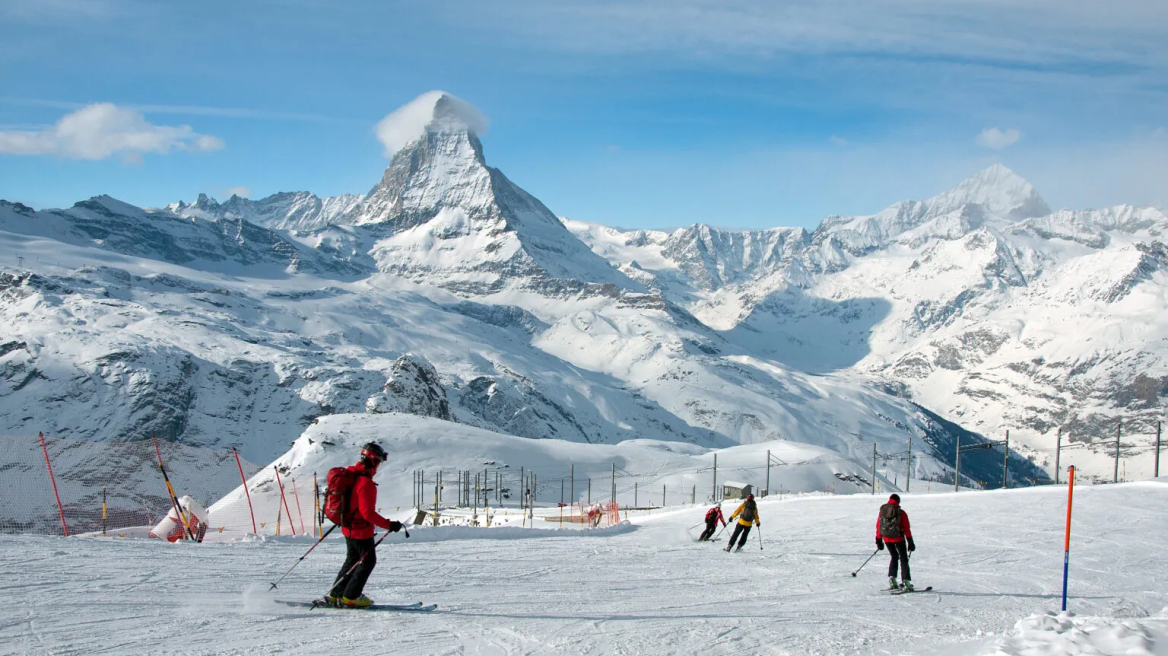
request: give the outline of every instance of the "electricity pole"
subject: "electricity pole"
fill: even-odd
[[[1060,426],[1057,433],[1056,452],[1055,482],[1057,486],[1060,481],[1060,469],[1061,447],[1061,426]]]
[[[1004,446],[1003,476],[1003,488],[1008,490],[1008,467],[1009,445],[1009,431],[1007,428]]]
[[[1118,483],[1118,476],[1120,452],[1121,428],[1121,421],[1117,423],[1117,432],[1114,470],[1113,483]]]
[[[906,478],[906,484],[904,490],[907,494],[910,490],[912,466],[911,460],[912,452],[912,432],[909,433],[908,448],[908,464]]]
[[[955,492],[959,492],[960,461],[961,445],[961,437],[958,433],[957,440],[955,463]]]
[[[875,443],[873,445],[872,468],[871,495],[875,495],[875,491],[877,476],[876,466],[877,454],[877,447]]]

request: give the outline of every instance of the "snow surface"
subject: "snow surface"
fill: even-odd
[[[756,531],[741,554],[725,554],[715,545],[692,541],[707,506],[679,506],[632,515],[627,529],[591,531],[413,528],[409,540],[399,533],[383,542],[367,592],[379,602],[434,602],[440,610],[424,615],[300,610],[278,606],[273,599],[309,599],[325,589],[343,560],[343,542],[329,538],[270,593],[267,587],[312,545],[309,538],[273,538],[201,545],[142,540],[0,535],[0,567],[9,572],[9,602],[0,609],[0,652],[15,654],[181,653],[196,654],[284,653],[503,654],[784,654],[797,655],[898,654],[985,656],[1120,654],[1138,656],[1168,654],[1168,568],[1162,556],[1168,528],[1163,520],[1168,484],[1148,482],[1076,488],[1070,565],[1069,614],[1059,614],[1066,488],[1051,486],[1021,490],[903,495],[918,547],[912,562],[915,583],[935,586],[931,592],[894,598],[882,591],[887,557],[881,552],[854,578],[849,576],[873,550],[874,517],[884,496],[804,496],[760,499],[762,550]]]

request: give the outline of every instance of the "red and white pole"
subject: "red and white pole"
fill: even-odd
[[[65,537],[69,536],[67,527],[58,493],[58,489],[55,482],[55,478],[53,473],[44,438],[42,431],[38,435],[46,463],[57,506],[58,506],[59,515]]]
[[[1062,604],[1062,611],[1066,611],[1067,603],[1068,576],[1069,570],[1069,547],[1070,541],[1073,494],[1075,475],[1075,466],[1068,467],[1069,477],[1067,510],[1065,536],[1064,559],[1064,574]]]

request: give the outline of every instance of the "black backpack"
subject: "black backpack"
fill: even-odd
[[[756,515],[756,503],[752,500],[747,500],[744,505],[741,517],[745,522],[753,522]]]
[[[900,522],[901,510],[897,504],[889,503],[882,505],[879,512],[880,534],[882,538],[898,538],[903,537],[903,532],[900,526]]]

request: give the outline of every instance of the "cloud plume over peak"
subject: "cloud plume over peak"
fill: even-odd
[[[1010,146],[1018,142],[1021,137],[1021,132],[1014,128],[1003,130],[996,127],[992,127],[983,130],[977,137],[977,143],[982,146],[996,150],[1000,150]]]
[[[386,155],[392,157],[407,144],[424,135],[427,128],[431,127],[440,129],[463,128],[476,133],[486,132],[488,120],[482,112],[471,104],[443,91],[431,91],[423,94],[384,117],[376,126],[376,135],[384,146]]]

